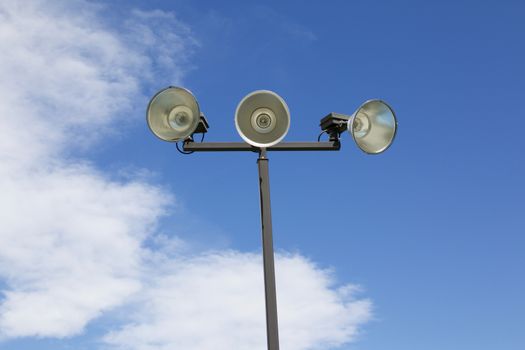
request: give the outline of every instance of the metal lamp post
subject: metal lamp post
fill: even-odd
[[[177,149],[182,153],[189,154],[196,152],[244,151],[259,153],[257,159],[259,179],[265,295],[267,337],[268,350],[279,350],[277,306],[269,180],[268,152],[275,151],[338,151],[340,147],[340,137],[343,132],[348,131],[360,149],[369,154],[377,154],[386,150],[394,140],[397,129],[397,121],[393,110],[382,100],[371,100],[364,103],[351,115],[331,113],[320,120],[321,134],[328,134],[329,142],[281,142],[288,131],[290,123],[290,116],[287,105],[282,98],[273,92],[265,90],[256,91],[246,96],[238,105],[235,116],[235,124],[240,136],[247,142],[194,142],[194,134],[206,134],[209,126],[207,120],[201,113],[196,99],[188,90],[178,87],[169,87],[155,94],[148,105],[147,116],[148,125],[153,133],[164,141],[177,142]],[[182,141],[182,149],[178,146],[178,141]]]

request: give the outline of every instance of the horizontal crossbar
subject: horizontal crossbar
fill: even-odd
[[[253,146],[244,142],[204,142],[200,143],[198,142],[188,141],[183,144],[184,151],[203,152],[228,151],[246,151],[259,152],[261,148]],[[336,151],[340,149],[340,145],[339,141],[334,141],[332,142],[282,142],[270,147],[266,148],[267,151]]]

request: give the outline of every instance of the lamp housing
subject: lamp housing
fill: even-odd
[[[193,94],[185,88],[171,86],[156,93],[148,104],[147,113],[147,120],[149,128],[156,136],[165,141],[176,142],[190,137],[197,130],[202,119],[198,103]],[[200,130],[207,130],[207,123],[202,126]]]

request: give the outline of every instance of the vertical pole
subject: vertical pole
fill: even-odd
[[[259,152],[259,157],[257,161],[259,174],[260,201],[262,230],[263,256],[265,291],[266,319],[267,333],[267,340],[268,350],[279,350],[278,327],[276,291],[273,244],[270,197],[268,160],[265,148],[261,148]]]

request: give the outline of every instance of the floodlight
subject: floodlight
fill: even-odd
[[[185,139],[193,134],[196,130],[201,118],[199,107],[195,98],[189,90],[179,87],[169,87],[158,92],[150,101],[147,110],[147,120],[149,128],[156,136],[165,141],[176,142]]]
[[[254,146],[263,148],[272,146],[278,143],[284,138],[288,131],[290,124],[290,115],[288,107],[283,99],[274,92],[266,90],[259,90],[251,93],[244,97],[239,104],[236,110],[235,117],[235,125],[240,136],[248,143]]]
[[[394,112],[390,106],[383,101],[377,100],[370,100],[361,105],[349,119],[347,123],[347,129],[360,149],[364,152],[370,154],[377,154],[386,150],[391,144],[395,137],[397,129],[397,121]]]

